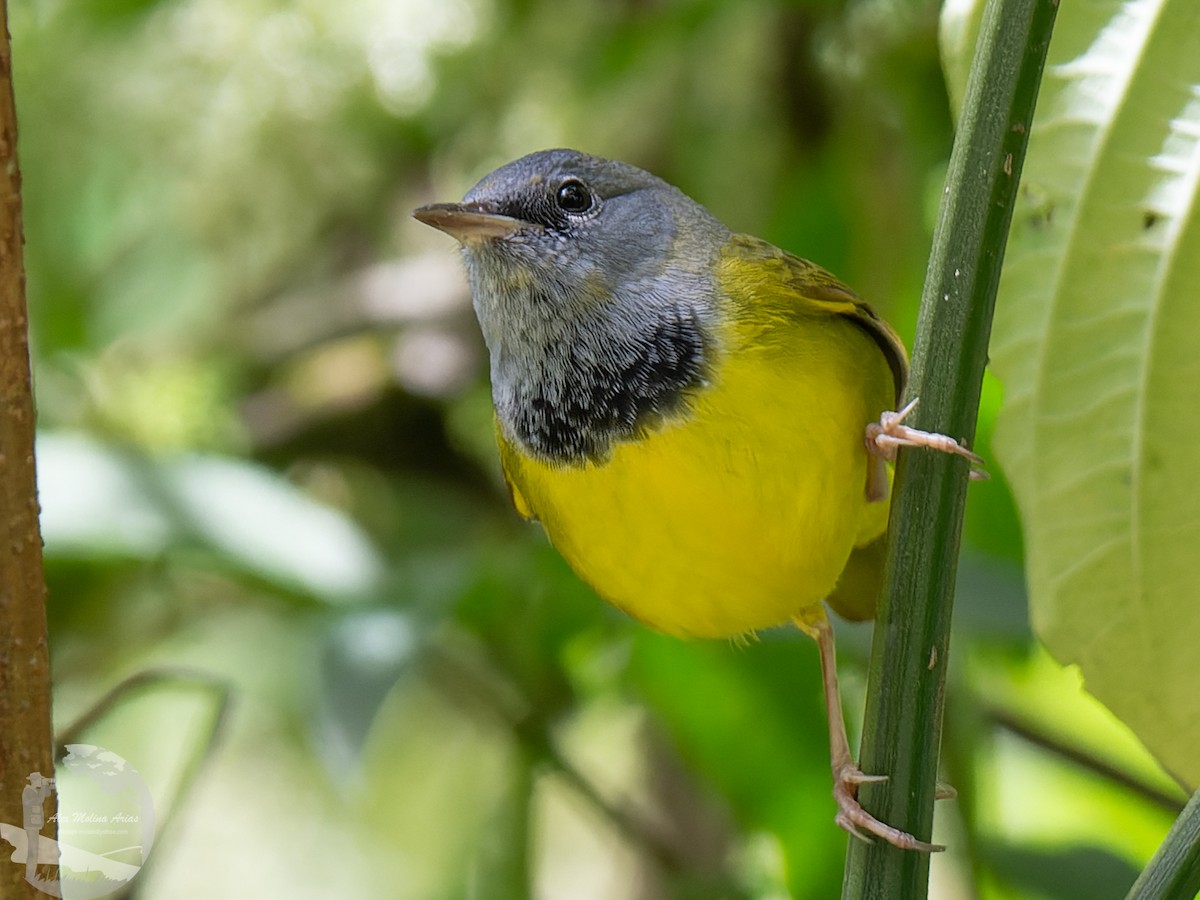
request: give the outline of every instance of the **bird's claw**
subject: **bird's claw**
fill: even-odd
[[[863,773],[854,765],[847,767],[843,767],[843,772],[842,779],[846,782],[855,785],[859,785],[869,783],[880,783],[888,781],[888,776],[882,775],[871,775]]]
[[[973,464],[969,476],[975,480],[985,480],[990,476],[982,467],[985,460],[948,435],[914,429],[902,423],[917,405],[920,398],[915,398],[898,411],[885,411],[881,413],[879,422],[869,424],[866,429],[865,440],[869,452],[888,460],[894,460],[899,447],[922,447],[966,458]]]
[[[837,825],[859,840],[870,843],[873,835],[901,849],[932,853],[944,850],[944,846],[925,842],[908,833],[888,825],[874,817],[861,806],[857,798],[859,784],[887,781],[886,776],[866,775],[854,763],[848,762],[835,767],[833,773],[833,794],[839,810],[834,819]]]

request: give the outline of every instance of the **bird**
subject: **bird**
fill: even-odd
[[[488,352],[496,444],[512,503],[523,517],[540,522],[554,548],[601,598],[654,630],[686,639],[738,639],[791,622],[818,643],[827,711],[837,824],[856,837],[925,852],[943,849],[874,818],[858,801],[859,785],[885,777],[861,772],[849,749],[838,691],[834,637],[826,606],[856,620],[874,616],[891,491],[891,462],[901,446],[922,446],[982,461],[951,437],[919,431],[903,423],[915,402],[900,410],[908,368],[907,351],[895,331],[849,288],[823,268],[752,236],[735,233],[678,188],[633,165],[565,148],[528,154],[485,175],[458,203],[433,203],[414,210],[414,218],[455,238],[461,244],[473,305]]]

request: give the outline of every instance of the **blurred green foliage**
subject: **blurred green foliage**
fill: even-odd
[[[159,664],[186,665],[223,679],[235,696],[229,722],[176,821],[134,888],[144,897],[830,897],[838,894],[846,836],[834,827],[816,649],[797,633],[772,632],[745,646],[674,641],[649,633],[599,602],[508,505],[492,450],[485,365],[453,247],[407,217],[419,203],[456,198],[493,166],[540,147],[567,145],[639,163],[682,187],[735,228],[759,234],[834,269],[910,336],[951,130],[931,3],[896,0],[344,0],[15,0],[10,6],[26,200],[27,259],[41,428],[40,465],[58,720],[66,724],[122,678]],[[961,799],[941,806],[937,836],[953,849],[934,863],[935,897],[1119,898],[1170,823],[1164,805],[1037,745],[1075,746],[1161,788],[1163,779],[1141,749],[1030,644],[1024,614],[1019,527],[1002,477],[972,488],[947,726],[946,775]],[[104,720],[89,737],[134,762],[166,804],[208,719],[169,693]],[[841,628],[850,716],[860,707],[869,628]],[[980,432],[984,455],[1000,393],[989,381]]]

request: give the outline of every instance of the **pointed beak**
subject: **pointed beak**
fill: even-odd
[[[414,210],[413,215],[417,220],[440,230],[453,237],[461,243],[470,243],[474,241],[507,237],[520,231],[539,227],[523,220],[488,211],[475,203],[439,203],[424,206]]]

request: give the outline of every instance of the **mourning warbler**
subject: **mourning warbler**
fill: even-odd
[[[548,150],[524,157],[485,176],[460,202],[424,206],[414,216],[461,242],[476,311],[489,352],[496,434],[503,468],[518,512],[541,523],[554,546],[601,597],[658,631],[689,638],[729,638],[791,621],[817,640],[821,649],[839,825],[861,837],[865,831],[908,849],[938,849],[874,818],[857,803],[857,786],[867,780],[850,755],[838,697],[833,639],[823,600],[856,618],[873,615],[882,536],[887,523],[890,476],[886,461],[900,444],[922,444],[976,458],[952,439],[909,429],[895,412],[907,373],[907,355],[895,332],[856,295],[825,270],[753,237],[734,233],[681,191],[639,168],[569,150]]]

